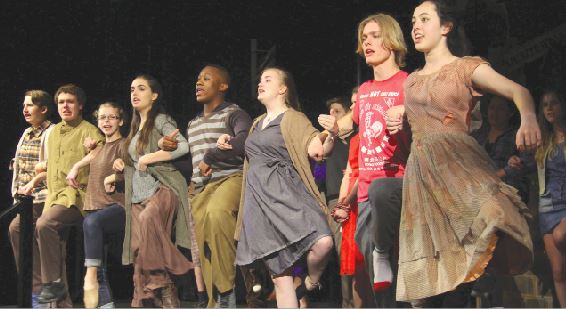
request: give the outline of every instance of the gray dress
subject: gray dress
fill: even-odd
[[[246,141],[246,154],[249,164],[244,191],[244,214],[242,228],[236,254],[236,265],[247,265],[258,259],[262,259],[272,274],[277,275],[282,273],[296,262],[318,239],[331,234],[326,218],[314,196],[310,194],[293,165],[285,144],[281,131],[280,125],[283,113],[261,130],[261,120]]]

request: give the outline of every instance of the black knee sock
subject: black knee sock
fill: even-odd
[[[208,296],[206,291],[198,291],[197,293],[198,301],[199,305],[206,307],[206,306],[208,302]]]

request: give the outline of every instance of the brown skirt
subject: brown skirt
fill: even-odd
[[[515,275],[528,270],[532,262],[533,247],[526,219],[531,215],[515,189],[504,183],[496,175],[495,167],[483,148],[468,134],[457,132],[431,133],[413,136],[411,153],[406,166],[403,188],[403,202],[399,232],[399,266],[397,286],[397,301],[413,301],[438,295],[456,289],[460,284],[474,281],[482,275],[489,263],[490,272]]]
[[[132,301],[132,307],[144,307],[142,300],[153,301],[153,306],[161,306],[161,300],[155,295],[157,290],[166,286],[172,282],[169,274],[182,275],[191,269],[192,265],[177,248],[171,239],[172,229],[175,219],[179,202],[177,195],[169,187],[161,186],[156,193],[144,202],[138,204],[132,203],[132,225],[131,248],[134,255],[134,295]]]

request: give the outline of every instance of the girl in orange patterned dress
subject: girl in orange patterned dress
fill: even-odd
[[[400,230],[399,268],[397,286],[397,301],[412,301],[415,305],[460,307],[467,302],[470,283],[482,275],[488,265],[501,273],[517,274],[526,271],[532,262],[532,244],[526,219],[528,210],[515,189],[507,185],[497,177],[495,167],[485,151],[469,134],[470,112],[477,102],[479,94],[475,89],[481,89],[513,100],[521,113],[521,125],[517,134],[518,150],[533,150],[540,142],[540,131],[537,125],[532,97],[525,88],[497,73],[484,61],[477,57],[464,57],[463,30],[453,8],[448,0],[426,0],[414,10],[412,36],[416,50],[424,53],[426,62],[422,69],[411,74],[405,82],[405,107],[394,107],[388,111],[388,129],[392,135],[402,128],[402,117],[405,112],[413,134],[413,141],[405,172]]]

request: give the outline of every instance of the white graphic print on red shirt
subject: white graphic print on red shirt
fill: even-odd
[[[358,201],[363,201],[367,200],[367,190],[372,181],[377,178],[402,176],[404,171],[404,161],[401,165],[391,160],[395,153],[397,148],[397,136],[390,136],[386,128],[385,117],[387,110],[393,106],[399,105],[403,105],[403,83],[408,74],[400,70],[399,72],[387,80],[383,81],[370,80],[360,86],[358,94],[358,98],[353,117],[359,126],[360,141]]]

